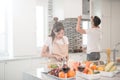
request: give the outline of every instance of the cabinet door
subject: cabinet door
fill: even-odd
[[[82,0],[82,11],[84,15],[90,15],[90,0]]]
[[[0,63],[0,80],[4,80],[4,63]]]
[[[31,66],[30,65],[30,60],[19,60],[17,61],[8,61],[5,65],[5,80],[24,80],[22,79],[23,77],[23,72],[31,71],[30,70]]]

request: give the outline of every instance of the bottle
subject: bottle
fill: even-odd
[[[107,58],[107,62],[108,64],[111,60],[110,57],[111,53],[111,49],[109,48],[106,49]]]
[[[62,71],[65,73],[67,73],[70,69],[67,64],[67,59],[65,58],[63,58],[63,62]]]

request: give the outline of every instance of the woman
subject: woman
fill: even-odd
[[[43,57],[47,57],[53,59],[54,61],[58,60],[56,61],[60,61],[64,58],[68,58],[68,39],[65,35],[64,37],[64,28],[62,23],[58,22],[56,22],[53,26],[51,33],[45,43],[42,50],[42,55]]]

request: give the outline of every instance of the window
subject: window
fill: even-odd
[[[36,34],[37,46],[38,48],[43,46],[44,42],[44,34],[45,30],[44,23],[44,7],[42,6],[37,6],[36,9]]]
[[[0,0],[0,57],[3,57],[10,56],[14,53],[12,52],[13,50],[13,45],[12,47],[13,43],[12,44],[13,40],[12,42],[13,36],[12,38],[13,33],[12,35],[13,24],[12,19],[13,21],[12,17],[13,18],[12,12],[13,6],[12,8],[13,4],[12,5],[13,1],[11,0]]]
[[[6,16],[5,11],[6,13],[5,5],[5,1],[4,0],[0,0],[0,56],[5,56],[7,54],[5,54],[7,51],[7,39],[6,36],[7,38],[6,31]]]
[[[83,30],[84,29],[88,29],[90,25],[90,21],[82,21]],[[83,34],[83,41],[82,41],[84,46],[88,45],[87,44],[87,35],[85,34]]]

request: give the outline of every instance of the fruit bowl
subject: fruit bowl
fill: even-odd
[[[63,66],[57,66],[57,67],[54,65],[52,65],[53,69],[52,69],[47,72],[45,72],[43,73],[50,77],[55,78],[57,80],[66,80],[64,79],[69,80],[74,80],[76,78],[74,78],[76,74],[76,72],[66,64],[61,65]]]

